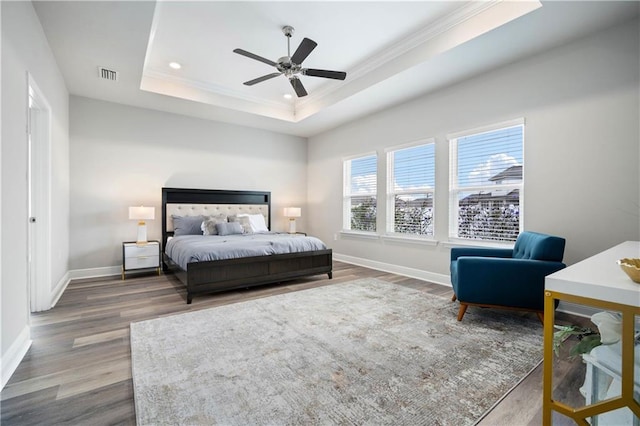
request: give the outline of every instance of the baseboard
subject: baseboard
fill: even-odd
[[[381,271],[423,280],[442,285],[451,287],[450,279],[449,275],[435,273],[427,271],[381,262],[335,253],[334,252],[333,257],[335,260],[359,266],[367,267],[373,269]]]
[[[11,377],[26,354],[32,344],[32,340],[30,338],[30,328],[27,324],[23,329],[15,341],[11,345],[5,354],[0,358],[1,374],[0,372],[1,380],[0,390],[4,388],[4,387]]]
[[[53,308],[57,303],[60,298],[67,287],[71,280],[69,271],[68,270],[58,282],[54,288],[51,294],[51,303],[50,307]]]
[[[122,271],[122,266],[109,266],[111,267],[106,267],[83,269],[78,269],[69,271],[69,280],[78,279],[94,278],[112,276],[117,275],[121,275]]]

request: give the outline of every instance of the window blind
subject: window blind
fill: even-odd
[[[450,187],[451,211],[450,226],[450,236],[460,238],[494,241],[514,241],[521,230],[522,216],[520,207],[523,184],[523,157],[524,123],[482,132],[461,135],[451,140],[450,159],[451,180]]]
[[[428,236],[433,236],[433,192],[435,184],[435,152],[433,142],[410,147],[388,151],[387,156],[388,179],[387,186],[387,232]]]
[[[345,209],[344,228],[353,230],[375,232],[376,230],[377,208],[377,155],[369,155],[345,161],[345,172],[344,205]]]

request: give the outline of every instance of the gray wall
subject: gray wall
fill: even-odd
[[[2,131],[1,171],[2,194],[1,305],[1,350],[4,370],[7,351],[28,325],[27,272],[27,140],[26,128],[28,86],[27,71],[31,74],[52,108],[52,142],[51,221],[53,251],[51,273],[51,289],[63,279],[68,269],[69,236],[69,175],[68,92],[37,17],[30,2],[1,2],[2,14]]]
[[[27,194],[26,161],[27,72],[31,73],[53,108],[52,171],[52,288],[70,270],[120,266],[121,242],[136,238],[136,223],[127,219],[127,206],[143,204],[156,207],[157,220],[149,222],[149,238],[160,238],[160,190],[161,186],[270,190],[273,196],[273,229],[285,231],[287,224],[281,208],[294,205],[304,208],[297,228],[322,237],[339,254],[447,275],[449,249],[442,244],[433,247],[378,240],[332,238],[341,230],[342,157],[377,150],[381,155],[380,170],[384,170],[383,148],[428,137],[437,138],[436,239],[447,241],[448,215],[448,149],[444,134],[519,117],[526,118],[525,167],[525,228],[565,236],[568,241],[566,259],[570,264],[625,240],[640,240],[639,61],[638,22],[597,34],[359,120],[308,140],[276,133],[76,97],[70,99],[31,3],[25,2],[0,2],[2,26],[2,145],[0,153],[1,215],[2,243],[0,249],[0,351],[4,375],[6,355],[28,327],[26,243]]]
[[[333,244],[334,252],[363,259],[448,275],[449,248],[443,244],[433,247],[382,240],[340,237],[334,242],[334,236],[341,230],[342,192],[342,159],[347,156],[377,151],[380,159],[378,169],[380,174],[386,170],[383,148],[429,137],[436,137],[436,166],[435,225],[436,239],[442,242],[448,241],[448,145],[445,134],[521,117],[525,117],[525,158],[524,229],[560,235],[567,239],[565,262],[573,263],[623,241],[640,239],[639,104],[639,22],[634,22],[585,38],[496,70],[311,138],[309,142],[308,179],[308,210],[312,233]],[[385,176],[380,175],[377,185],[384,185]]]
[[[306,165],[307,151],[305,139],[266,131],[72,96],[70,101],[71,177],[71,194],[70,269],[88,269],[121,265],[121,241],[136,240],[136,222],[128,220],[128,207],[142,204],[156,207],[156,219],[147,223],[148,239],[161,239],[161,190],[162,186],[173,187],[272,191],[272,230],[286,230],[288,225],[283,215],[283,207],[298,206],[304,208],[298,229],[305,230],[306,200]]]

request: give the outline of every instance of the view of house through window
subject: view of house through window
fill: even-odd
[[[377,204],[377,156],[374,154],[344,161],[344,176],[343,227],[350,230],[376,232]]]
[[[524,126],[522,119],[488,129],[449,136],[450,144],[450,236],[456,238],[496,241],[515,241],[522,227],[521,199],[523,186],[523,148]]]
[[[387,232],[428,236],[434,236],[433,221],[433,205],[435,181],[435,168],[434,145],[433,140],[429,142],[401,149],[387,151]]]

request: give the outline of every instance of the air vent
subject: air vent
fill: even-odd
[[[118,81],[118,72],[114,70],[109,69],[102,67],[98,67],[99,73],[99,77],[102,79],[113,81]]]

